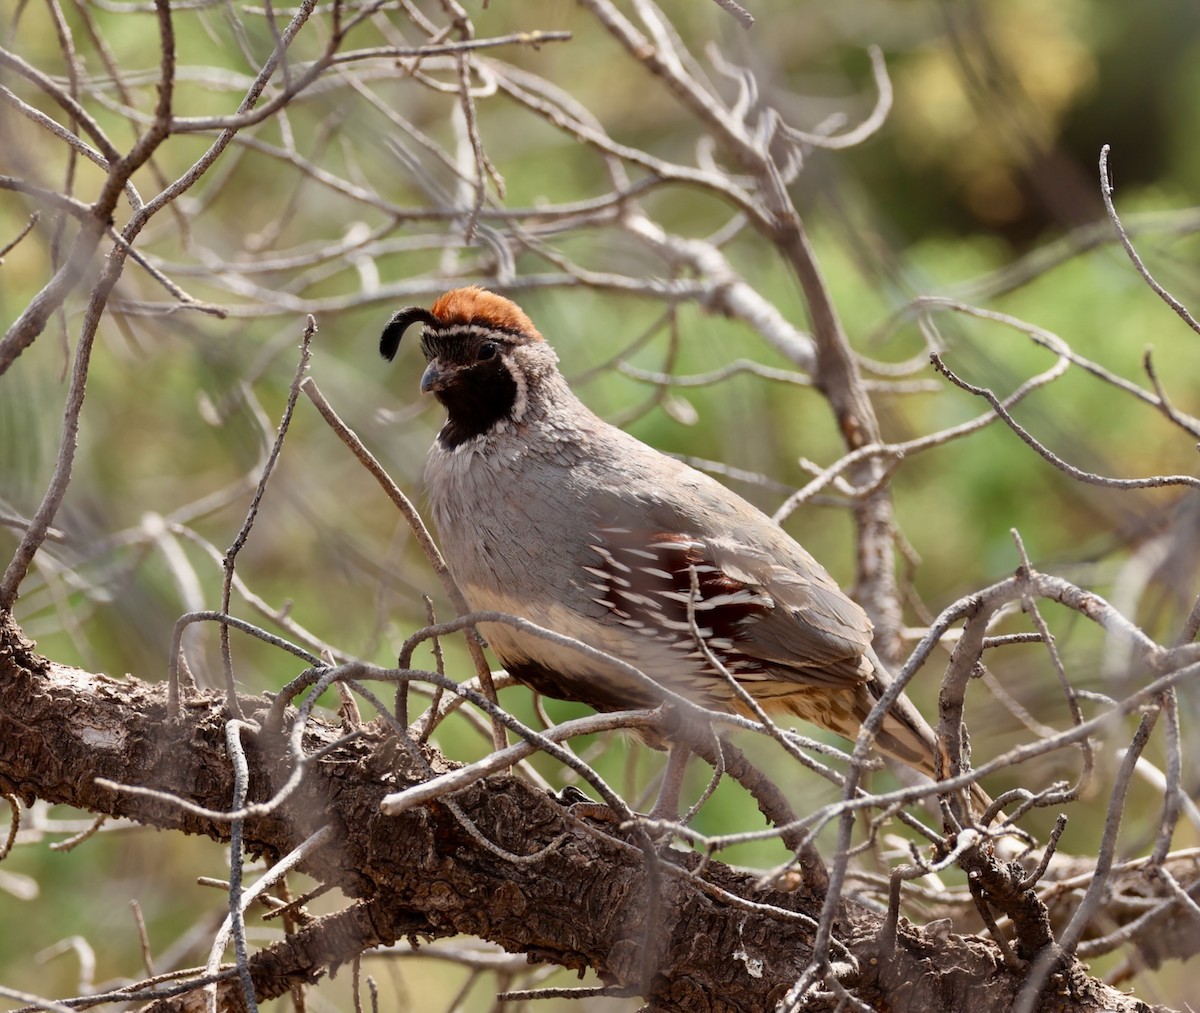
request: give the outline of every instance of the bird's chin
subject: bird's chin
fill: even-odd
[[[452,383],[443,381],[430,387],[425,393],[433,396],[439,404],[452,413],[455,409],[462,409],[465,401],[462,390]]]

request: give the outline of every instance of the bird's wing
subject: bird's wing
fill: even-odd
[[[760,549],[739,543],[736,538],[706,538],[682,531],[601,526],[592,533],[589,548],[593,558],[585,568],[595,601],[627,627],[649,637],[694,649],[697,630],[707,646],[738,681],[798,682],[812,686],[844,687],[866,681],[872,669],[861,658],[870,642],[871,624],[861,609],[842,593],[830,576],[796,544],[787,539],[793,569],[777,564],[778,546]]]
[[[750,545],[734,536],[711,539],[709,543],[712,558],[721,571],[770,597],[774,605],[746,624],[737,649],[771,667],[773,676],[806,683],[842,685],[867,681],[872,667],[862,659],[871,642],[872,624],[861,608],[843,593],[831,576],[804,550],[785,536],[786,546],[776,544],[766,548]]]

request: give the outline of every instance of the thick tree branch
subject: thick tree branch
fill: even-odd
[[[711,861],[694,877],[699,857],[666,850],[648,864],[646,854],[626,840],[583,824],[552,799],[512,776],[493,777],[454,796],[482,837],[517,856],[539,854],[533,862],[501,861],[437,801],[389,818],[378,810],[382,796],[423,776],[407,751],[379,724],[346,741],[342,729],[312,720],[303,738],[306,753],[328,748],[294,793],[268,814],[245,819],[244,838],[248,852],[277,859],[323,825],[335,832],[302,866],[305,872],[363,902],[251,957],[251,973],[263,999],[351,958],[357,949],[388,943],[404,935],[472,934],[567,968],[593,968],[605,981],[638,987],[657,1010],[766,1010],[782,997],[811,957],[812,930],[822,897],[762,889],[754,877]],[[191,814],[163,800],[98,787],[96,777],[167,791],[214,810],[229,807],[233,780],[224,745],[225,710],[219,694],[186,699],[178,722],[167,719],[166,685],[108,678],[44,660],[7,615],[0,619],[0,789],[30,801],[37,798],[225,841],[230,824]],[[1022,975],[1004,966],[995,949],[974,939],[940,939],[904,924],[886,961],[875,951],[881,918],[857,908],[837,925],[838,950],[857,963],[840,969],[863,1000],[908,1009],[918,995],[927,1013],[981,1008],[967,998],[988,995],[988,1008],[1004,1008],[1021,987]],[[291,764],[285,734],[260,733],[247,741],[251,801],[264,801],[288,775]],[[1068,970],[1080,1010],[1146,1010],[1142,1004],[1105,988],[1072,965]],[[270,701],[242,697],[246,715],[264,714]],[[428,746],[424,756],[434,771],[448,770],[448,762]],[[651,979],[642,980],[648,945],[653,945]],[[183,1009],[182,1000],[164,1000],[156,1009]],[[659,904],[645,903],[650,889],[659,890]],[[649,926],[646,913],[657,910],[660,920]]]

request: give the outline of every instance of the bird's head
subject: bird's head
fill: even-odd
[[[556,373],[556,357],[526,314],[511,301],[475,285],[446,292],[429,308],[410,306],[393,314],[380,337],[380,352],[388,361],[394,358],[405,330],[414,323],[423,323],[421,349],[428,363],[420,383],[422,393],[432,393],[447,409],[449,421],[438,438],[449,448],[489,431],[502,422],[520,423],[543,376]]]

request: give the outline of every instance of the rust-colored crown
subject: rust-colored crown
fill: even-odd
[[[430,309],[414,306],[397,311],[388,322],[380,339],[380,354],[389,361],[394,358],[405,330],[417,321],[435,329],[465,326],[493,329],[519,335],[530,341],[545,341],[528,316],[511,301],[478,286],[469,286],[448,291],[438,298]]]
[[[511,332],[518,332],[533,340],[544,340],[529,317],[512,301],[478,286],[469,286],[448,291],[436,300],[429,311],[444,325],[459,323],[491,326]]]

